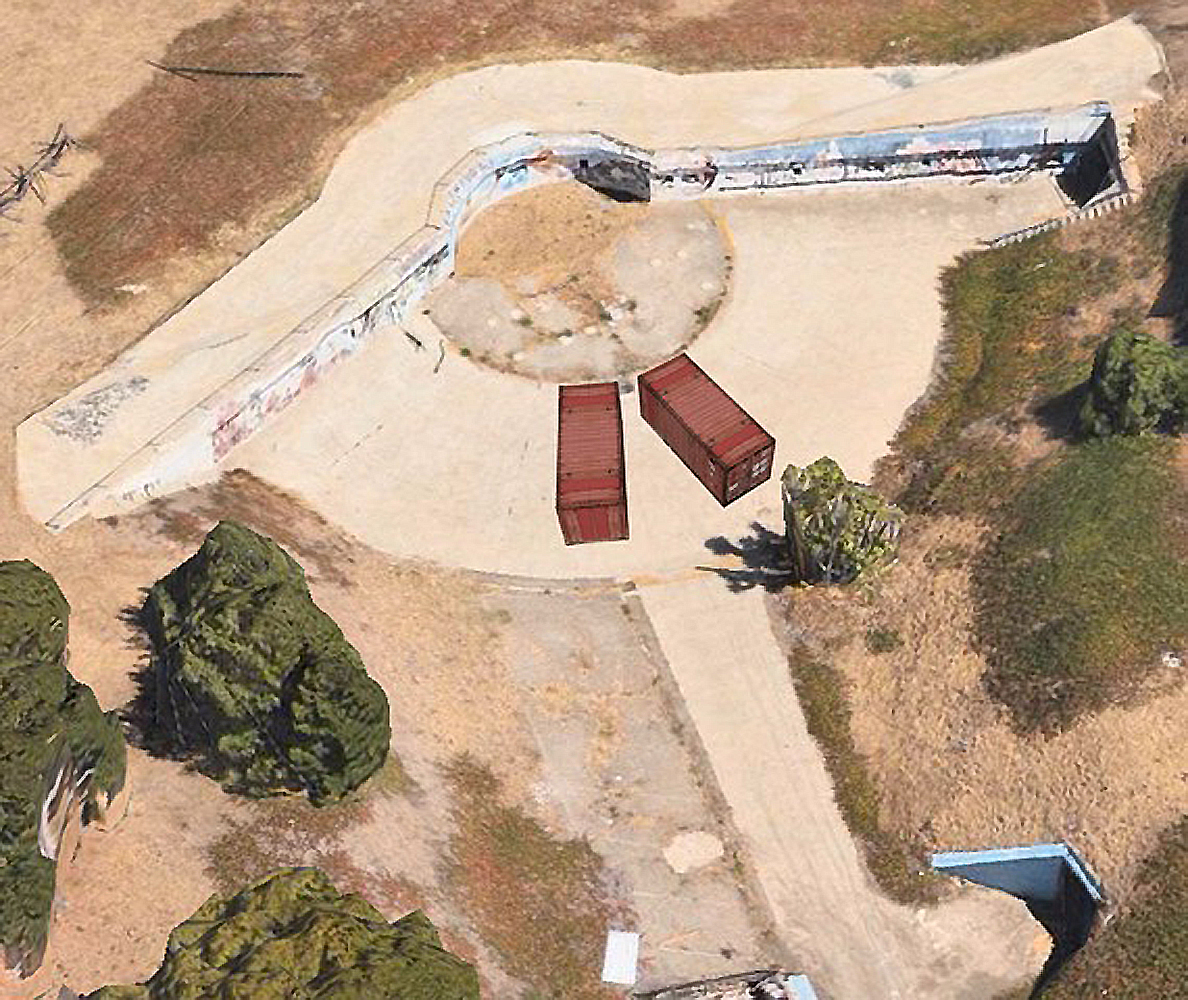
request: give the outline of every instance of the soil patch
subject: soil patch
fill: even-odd
[[[558,184],[523,192],[485,210],[466,228],[460,241],[456,275],[427,297],[426,312],[463,354],[498,370],[551,381],[610,379],[650,367],[685,348],[713,317],[727,289],[731,261],[724,237],[707,210],[699,203],[619,204],[577,184]]]

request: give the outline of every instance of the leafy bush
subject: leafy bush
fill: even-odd
[[[1089,391],[1081,413],[1082,427],[1087,434],[1102,436],[1113,434],[1135,434],[1162,429],[1178,430],[1188,413],[1188,353],[1137,329],[1122,328],[1115,331],[1097,350],[1089,382]]]
[[[893,558],[897,549],[902,517],[901,512],[868,487],[847,480],[837,463],[826,456],[803,469],[789,465],[782,476],[782,493],[785,524],[794,567],[799,579],[806,582],[846,583],[852,581],[868,569]]]
[[[143,613],[153,643],[157,724],[175,747],[194,756],[201,768],[230,790],[256,796],[305,789],[315,804],[337,800],[360,785],[385,762],[390,738],[388,703],[381,687],[368,676],[358,655],[332,620],[313,603],[301,567],[275,543],[233,522],[222,522],[209,533],[198,552],[151,588]]]

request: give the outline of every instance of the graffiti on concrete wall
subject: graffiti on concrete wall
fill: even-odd
[[[734,191],[790,188],[831,183],[908,180],[939,176],[979,176],[1039,170],[1067,175],[1080,160],[1116,156],[1116,149],[1101,151],[1102,135],[1113,136],[1109,105],[1097,102],[1074,109],[995,116],[939,125],[905,127],[877,132],[774,143],[759,147],[646,150],[597,132],[517,135],[471,152],[435,184],[425,226],[384,258],[370,272],[275,345],[173,428],[156,436],[142,451],[146,455],[161,447],[180,448],[190,457],[208,452],[216,463],[341,359],[355,353],[368,335],[387,325],[399,324],[433,287],[452,273],[457,242],[465,223],[479,208],[534,185],[573,178],[583,163],[618,164],[645,172],[653,197],[697,197]],[[1119,171],[1103,180],[1125,187]],[[132,458],[127,466],[141,468]]]

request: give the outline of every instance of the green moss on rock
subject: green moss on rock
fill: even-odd
[[[434,925],[418,910],[390,924],[358,894],[340,894],[319,869],[287,867],[230,896],[214,895],[170,935],[161,967],[146,983],[134,986],[108,986],[88,995],[85,1000],[336,1000],[479,1000],[479,982],[474,968],[443,949]]]
[[[57,833],[70,810],[80,808],[84,824],[101,813],[125,784],[126,746],[116,714],[102,712],[91,689],[78,681],[66,669],[69,605],[52,577],[29,561],[0,562],[0,941],[6,966],[27,975],[38,967],[44,950],[55,884]]]
[[[193,755],[201,768],[230,790],[256,797],[303,789],[317,805],[342,798],[380,768],[387,755],[390,736],[388,703],[380,686],[368,676],[358,654],[332,620],[313,603],[301,567],[275,543],[234,522],[221,522],[208,534],[199,551],[152,587],[143,610],[154,647],[156,724],[174,746]]]
[[[782,477],[782,495],[787,538],[797,578],[804,582],[848,583],[874,566],[891,560],[896,553],[902,520],[902,512],[868,487],[848,480],[837,463],[826,456],[803,469],[788,465]]]

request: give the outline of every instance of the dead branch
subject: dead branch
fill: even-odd
[[[176,75],[193,82],[195,77],[204,75],[211,76],[242,78],[303,78],[305,73],[297,71],[269,70],[238,70],[209,67],[175,66],[161,64],[151,60],[145,60],[148,64],[158,69],[171,74]]]

